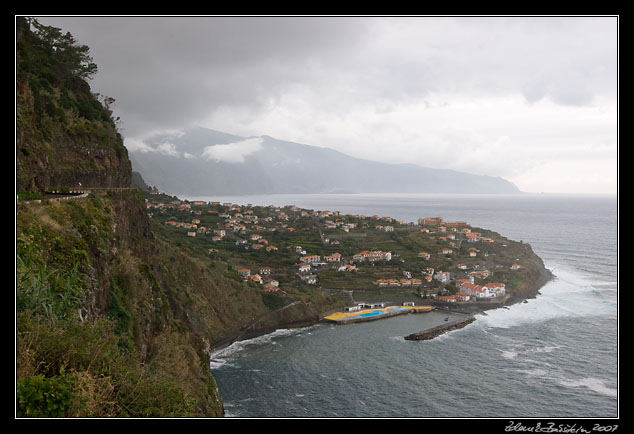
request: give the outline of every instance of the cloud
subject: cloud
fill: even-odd
[[[93,90],[115,98],[114,113],[122,118],[122,134],[128,144],[146,152],[178,152],[169,146],[149,148],[140,140],[156,130],[183,129],[198,125],[246,137],[268,135],[297,142],[333,148],[352,155],[392,162],[410,162],[435,167],[484,172],[489,175],[512,176],[544,163],[545,149],[557,147],[559,160],[588,154],[573,144],[589,147],[607,143],[616,150],[616,125],[618,54],[617,17],[146,17],[113,17],[42,17],[41,22],[71,32],[81,44],[87,44],[99,70],[92,83]],[[226,153],[215,158],[241,159],[242,153]],[[585,125],[597,126],[591,132]]]
[[[249,138],[242,141],[226,144],[208,146],[203,149],[202,156],[207,160],[211,160],[219,162],[238,163],[244,162],[246,157],[262,149],[263,138],[257,137],[253,138]]]

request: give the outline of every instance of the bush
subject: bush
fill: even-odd
[[[64,374],[50,378],[46,378],[42,375],[18,379],[17,384],[17,417],[65,417],[70,404],[71,398],[72,380],[70,376]]]

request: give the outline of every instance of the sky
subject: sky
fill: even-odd
[[[614,16],[260,16],[38,16],[39,22],[70,32],[81,45],[87,45],[99,71],[90,83],[92,90],[115,99],[114,114],[121,117],[119,129],[130,152],[142,149],[146,139],[157,133],[178,132],[196,125],[248,138],[267,135],[284,140],[333,149],[355,157],[392,163],[405,163],[503,177],[525,192],[617,194],[618,184],[618,17]]]

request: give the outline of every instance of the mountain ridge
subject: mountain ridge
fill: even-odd
[[[156,135],[146,140],[146,150],[129,151],[134,170],[140,172],[147,183],[165,191],[183,194],[288,194],[341,192],[354,193],[488,193],[513,194],[521,192],[514,184],[500,177],[473,174],[454,170],[425,167],[410,163],[385,163],[354,157],[333,149],[278,139],[268,135],[244,137],[201,127],[194,127],[179,133]]]

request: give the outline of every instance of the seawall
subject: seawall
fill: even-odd
[[[462,328],[474,321],[476,317],[470,316],[467,318],[451,322],[415,333],[405,336],[405,340],[429,340],[441,335],[449,331],[457,329]]]

